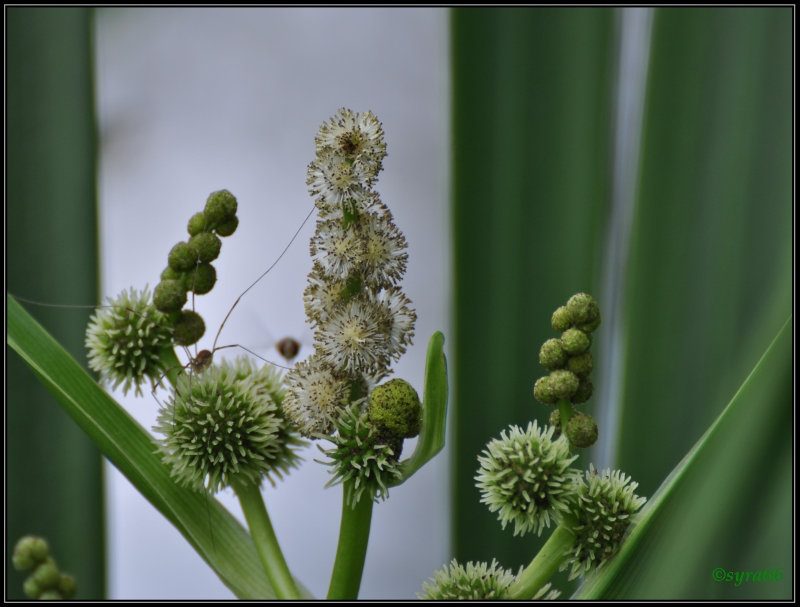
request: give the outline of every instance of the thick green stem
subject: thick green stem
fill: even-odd
[[[177,388],[177,380],[181,372],[183,372],[183,366],[175,353],[174,348],[169,348],[164,350],[160,357],[162,362],[167,368],[165,375],[171,385],[175,388]],[[161,386],[163,388],[163,382]]]
[[[561,428],[562,434],[566,435],[567,424],[569,420],[572,415],[572,405],[569,400],[564,399],[559,400],[557,405],[559,410],[561,422]]]
[[[517,581],[509,588],[510,598],[517,600],[530,600],[547,582],[559,568],[565,558],[565,552],[575,539],[575,535],[566,527],[560,525],[554,532],[530,564],[520,575]]]
[[[353,489],[351,485],[355,481],[349,480],[343,484],[343,495],[342,514],[338,547],[327,598],[331,600],[354,600],[358,597],[366,555],[370,531],[373,502],[369,493],[365,491],[354,509],[349,505],[347,497]]]
[[[232,485],[239,499],[241,505],[260,559],[272,586],[278,599],[297,599],[301,598],[296,585],[282,553],[268,515],[259,487],[255,484],[243,480],[239,481],[232,479]]]

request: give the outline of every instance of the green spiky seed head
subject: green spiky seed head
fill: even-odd
[[[599,311],[597,304],[593,297],[585,293],[578,293],[569,299],[566,306],[572,324],[577,325],[593,321],[597,315]]]
[[[197,265],[192,271],[187,274],[184,284],[188,287],[186,288],[198,295],[202,295],[211,291],[214,287],[217,278],[214,266],[209,263],[203,263]]]
[[[585,377],[589,375],[593,369],[593,357],[590,351],[587,350],[583,353],[578,355],[569,357],[567,361],[567,369],[569,370],[579,377]]]
[[[37,564],[46,560],[49,555],[49,547],[47,543],[43,538],[34,536],[24,536],[19,539],[15,545],[13,553],[12,560],[14,567],[17,571],[26,572],[32,570]]]
[[[181,310],[187,301],[187,291],[182,282],[175,280],[162,280],[155,288],[153,296],[153,302],[157,310],[166,314],[172,313]]]
[[[182,310],[179,318],[175,323],[173,333],[173,341],[176,345],[183,346],[187,346],[195,344],[203,337],[206,328],[203,318],[194,311]]]
[[[213,261],[219,256],[221,248],[221,242],[218,236],[212,233],[201,233],[191,237],[188,244],[192,247],[197,257],[201,263],[207,263]]]
[[[550,387],[550,380],[549,375],[538,379],[534,386],[534,396],[540,403],[550,405],[556,404],[558,402],[558,398],[553,393]]]
[[[201,491],[205,488],[212,493],[229,486],[234,475],[241,482],[260,485],[263,476],[273,470],[273,465],[280,451],[277,438],[280,421],[276,414],[276,404],[269,398],[260,393],[252,375],[242,380],[237,379],[237,368],[224,360],[220,366],[214,365],[201,373],[181,376],[167,404],[159,409],[158,424],[153,428],[165,437],[159,441],[164,462],[172,467],[172,474],[180,484]]]
[[[552,315],[551,323],[554,330],[560,332],[566,331],[570,327],[572,323],[566,306],[560,306]]]
[[[218,225],[215,229],[216,234],[221,237],[228,237],[232,235],[236,230],[239,224],[239,220],[236,215],[228,220]]]
[[[42,593],[42,589],[39,586],[36,580],[32,575],[26,578],[23,584],[23,591],[26,596],[31,599],[35,600],[39,598]]]
[[[500,439],[494,439],[487,444],[487,448],[478,459],[481,466],[476,477],[477,486],[482,492],[482,502],[488,505],[491,512],[497,512],[503,528],[510,522],[514,522],[515,528],[514,535],[533,531],[540,535],[544,527],[549,527],[551,517],[557,520],[566,509],[571,495],[566,474],[570,464],[578,457],[570,455],[568,441],[563,437],[553,441],[554,427],[540,429],[534,420],[524,432],[518,426],[511,426],[508,435],[503,431]]]
[[[569,329],[562,334],[561,340],[564,350],[571,355],[577,355],[582,353],[588,349],[591,343],[591,342],[587,334],[577,329]]]
[[[423,582],[423,593],[417,593],[418,598],[422,600],[504,600],[511,599],[509,589],[516,580],[516,576],[509,570],[503,570],[494,559],[489,567],[485,562],[478,563],[468,562],[466,568],[453,559],[449,566],[434,572],[434,577],[428,582]]]
[[[75,578],[71,575],[62,573],[59,578],[58,587],[57,585],[58,591],[64,599],[68,600],[73,598],[77,591],[77,584]]]
[[[591,464],[589,470],[583,475],[577,474],[571,479],[576,498],[570,503],[569,512],[576,518],[578,523],[572,530],[576,537],[571,547],[565,551],[565,560],[560,569],[564,570],[571,564],[570,580],[582,575],[587,574],[599,567],[617,550],[631,521],[631,517],[646,502],[646,498],[634,495],[637,483],[628,484],[631,479],[619,471],[605,470],[599,473]]]
[[[188,242],[178,242],[171,250],[168,256],[168,266],[176,272],[185,272],[193,268],[197,262],[197,254]]]
[[[332,449],[324,449],[317,447],[332,460],[324,463],[332,468],[330,472],[333,476],[327,484],[325,488],[349,481],[345,486],[347,490],[346,501],[353,509],[364,494],[375,501],[382,500],[388,497],[390,481],[400,479],[399,454],[395,454],[388,444],[379,441],[378,433],[368,420],[366,412],[360,412],[360,401],[344,410],[337,425],[337,433],[334,437],[316,433],[315,438],[322,438],[334,444]]]
[[[191,217],[189,221],[187,226],[187,230],[190,236],[195,236],[204,232],[207,224],[207,218],[203,212],[198,212]]]
[[[577,376],[570,371],[564,370],[558,370],[551,372],[549,378],[549,387],[552,394],[557,400],[568,399],[576,392],[579,386],[579,380]]]
[[[218,226],[228,221],[236,215],[238,204],[235,196],[225,189],[213,192],[208,197],[204,211],[206,218],[210,224]]]
[[[113,382],[113,390],[123,383],[123,394],[133,386],[137,395],[142,395],[141,385],[148,379],[153,383],[159,379],[167,366],[162,359],[171,346],[172,337],[171,328],[166,317],[153,306],[148,288],[141,292],[131,288],[130,293],[125,289],[117,298],[108,298],[109,305],[98,309],[92,317],[86,333],[86,345],[89,352],[89,367],[101,374],[101,381]]]
[[[37,586],[43,590],[55,588],[58,584],[60,573],[54,560],[48,557],[46,560],[38,565],[33,572],[32,577],[36,580]]]
[[[549,371],[563,368],[567,361],[567,355],[559,339],[548,339],[542,346],[540,350],[539,359],[540,363]]]
[[[373,389],[367,407],[368,419],[373,426],[384,429],[395,436],[405,438],[412,438],[418,435],[422,425],[422,406],[416,390],[407,382],[401,379],[394,379]]]
[[[574,404],[581,404],[587,402],[591,397],[593,395],[594,387],[592,380],[587,376],[585,377],[579,378],[580,380],[577,391],[571,396],[570,401]]]
[[[567,423],[566,433],[569,440],[572,445],[577,448],[587,448],[596,443],[598,436],[598,429],[596,421],[592,416],[585,413],[578,412],[572,415]]]

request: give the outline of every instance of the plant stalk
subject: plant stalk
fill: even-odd
[[[509,589],[510,599],[519,600],[530,600],[547,582],[559,568],[565,557],[564,553],[575,539],[575,535],[566,527],[559,525],[528,567],[521,573],[518,579]]]
[[[327,598],[331,600],[357,600],[359,592],[369,539],[373,502],[369,493],[365,492],[353,509],[349,504],[347,497],[353,489],[352,485],[355,481],[349,480],[343,484],[343,493],[342,514],[338,547]]]
[[[231,483],[239,499],[257,551],[268,578],[278,599],[301,599],[300,595],[279,545],[268,515],[264,501],[259,488],[255,483],[233,479]]]
[[[572,415],[572,405],[570,401],[565,399],[560,399],[557,404],[559,410],[561,422],[561,431],[563,435],[566,435],[567,424]]]

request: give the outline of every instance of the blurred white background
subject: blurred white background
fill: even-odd
[[[187,238],[185,226],[190,216],[202,208],[209,193],[225,187],[239,198],[240,228],[224,242],[221,256],[215,263],[219,279],[213,292],[195,301],[209,328],[200,348],[210,348],[223,317],[236,299],[279,255],[314,205],[305,185],[307,165],[314,157],[314,136],[321,123],[343,106],[356,111],[372,110],[383,123],[389,152],[377,188],[408,240],[410,260],[403,287],[418,311],[415,345],[394,369],[422,392],[426,342],[435,329],[449,335],[450,263],[448,188],[449,138],[449,90],[447,14],[445,9],[98,9],[96,23],[97,83],[101,135],[100,198],[102,289],[106,297],[129,287],[155,286],[172,245]],[[107,470],[110,599],[222,599],[234,597],[183,538],[110,464]],[[449,480],[447,454],[442,454],[405,485],[392,490],[390,500],[376,506],[360,599],[412,599],[433,571],[449,560]],[[328,469],[312,460],[321,455],[314,446],[305,453],[306,464],[275,489],[265,488],[265,500],[290,567],[315,596],[324,599],[334,558],[341,506],[341,487],[324,490]],[[305,321],[301,296],[311,264],[307,246],[315,226],[312,218],[278,266],[241,300],[220,338],[219,345],[238,343],[275,360],[274,342],[292,335],[308,346],[312,335]],[[158,406],[153,398],[135,399],[115,394],[147,430],[153,426]],[[236,497],[227,491],[217,497],[243,521]],[[240,349],[226,349],[215,356],[235,356]]]

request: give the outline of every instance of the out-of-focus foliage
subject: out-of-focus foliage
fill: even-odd
[[[791,313],[792,211],[792,17],[791,8],[654,9],[634,219],[621,300],[625,339],[620,355],[623,366],[617,466],[640,483],[639,493],[650,497],[740,389]],[[473,482],[477,456],[484,443],[509,424],[547,418],[548,411],[532,399],[532,384],[543,372],[536,352],[550,336],[549,315],[575,291],[602,294],[601,273],[610,212],[614,89],[621,9],[455,9],[452,18],[456,346],[454,392],[457,462],[454,497],[456,556],[461,561],[498,559],[505,568],[529,562],[542,540],[511,538],[481,504]],[[636,589],[638,598],[785,598],[791,595],[791,583],[742,586],[712,582],[713,569],[750,571],[792,566],[790,534],[781,539],[778,529],[790,527],[791,375],[775,374],[773,422],[754,427],[743,439],[761,447],[748,460],[750,481],[717,493],[699,493],[700,520],[714,521],[700,533],[695,525],[675,528],[660,566],[691,562],[696,568],[678,585]],[[628,597],[624,586],[616,586],[614,597]],[[700,476],[697,489],[713,479]],[[608,339],[602,326],[595,340]],[[558,576],[554,586],[569,590]]]

